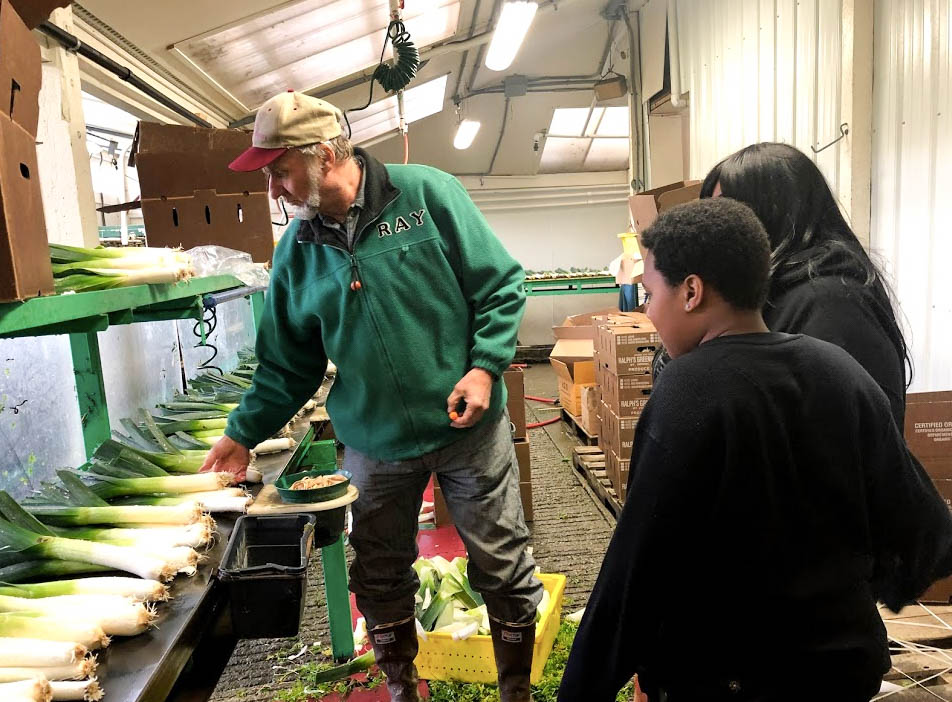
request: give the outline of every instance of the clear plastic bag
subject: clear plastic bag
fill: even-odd
[[[207,245],[193,248],[187,251],[192,260],[192,266],[197,277],[202,277],[218,275],[231,275],[237,278],[249,286],[265,286],[269,284],[270,276],[264,265],[252,261],[250,254],[221,246]]]

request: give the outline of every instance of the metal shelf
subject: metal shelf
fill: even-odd
[[[184,319],[202,319],[205,308],[232,297],[214,294],[234,290],[236,296],[250,298],[256,328],[262,310],[264,293],[261,288],[249,288],[232,275],[198,278],[173,284],[146,285],[70,294],[62,294],[35,298],[21,302],[0,303],[0,339],[33,336],[68,334],[70,342],[85,449],[88,456],[111,435],[97,334],[112,325]]]
[[[586,294],[609,293],[620,289],[613,276],[579,276],[558,278],[529,280],[525,280],[525,288],[527,296]]]

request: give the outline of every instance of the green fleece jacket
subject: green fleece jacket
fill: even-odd
[[[311,397],[321,383],[329,357],[337,364],[337,377],[326,404],[337,436],[345,445],[378,460],[397,461],[421,456],[463,438],[469,430],[450,427],[445,401],[456,383],[473,367],[487,369],[494,377],[491,403],[481,422],[497,420],[506,405],[506,389],[500,377],[514,356],[517,332],[525,308],[524,271],[503,247],[456,177],[423,165],[384,165],[358,148],[365,165],[365,205],[358,219],[353,253],[332,245],[319,219],[294,222],[276,247],[270,285],[255,344],[259,363],[251,388],[230,416],[225,434],[249,448],[273,434]]]

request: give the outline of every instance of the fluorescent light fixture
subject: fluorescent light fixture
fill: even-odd
[[[396,132],[399,126],[399,116],[396,95],[372,103],[366,110],[349,113],[352,132],[351,140],[358,144],[364,142],[391,131]],[[444,75],[404,91],[404,105],[407,122],[411,123],[442,111],[445,100],[445,92],[448,75]]]
[[[456,149],[460,150],[464,150],[470,147],[476,135],[480,128],[481,122],[467,119],[460,122],[453,144]]]
[[[538,7],[536,1],[517,0],[505,2],[485,59],[485,65],[489,70],[500,71],[507,69],[512,63],[528,31]]]

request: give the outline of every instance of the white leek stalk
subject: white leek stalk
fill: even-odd
[[[63,535],[73,538],[112,544],[122,546],[135,546],[145,548],[151,545],[160,547],[185,546],[196,548],[207,545],[212,540],[214,524],[208,519],[186,526],[173,526],[142,524],[135,528],[109,528],[101,529],[95,528],[72,530],[68,533],[64,532]]]
[[[108,577],[95,577],[27,584],[19,584],[0,588],[0,595],[4,595],[25,598],[45,598],[64,595],[116,595],[130,598],[137,602],[164,601],[169,599],[168,587],[155,580],[114,576]]]
[[[37,612],[47,616],[68,620],[96,622],[107,635],[133,636],[143,633],[153,622],[156,616],[153,610],[128,598],[115,595],[65,595],[35,599],[0,596],[0,611],[9,612]]]
[[[55,537],[42,537],[44,541],[37,547],[45,557],[62,560],[77,561],[107,566],[135,574],[142,578],[164,582],[173,579],[177,570],[163,560],[132,547],[115,546],[110,544]]]
[[[58,619],[35,612],[14,612],[0,615],[0,636],[5,637],[28,638],[76,643],[84,646],[91,651],[108,646],[110,641],[101,626],[88,620],[77,620],[73,617],[66,619]]]
[[[0,684],[0,699],[4,702],[52,702],[52,690],[49,682],[43,678],[35,678],[35,679],[18,682]]]
[[[293,448],[296,444],[292,437],[286,437],[284,438],[269,439],[260,443],[254,447],[253,452],[256,455],[261,455],[281,452]]]
[[[93,678],[88,680],[74,681],[54,681],[50,682],[52,690],[52,701],[57,702],[61,701],[66,702],[80,701],[78,702],[98,702],[103,699],[103,692],[96,679]]]
[[[0,683],[8,683],[32,679],[41,676],[49,680],[82,680],[91,676],[95,673],[97,665],[94,657],[87,657],[69,665],[32,667],[10,667],[0,668]]]
[[[67,526],[77,526],[101,524],[123,525],[142,524],[171,524],[186,525],[200,521],[202,514],[201,510],[191,503],[175,506],[145,506],[137,505],[125,506],[89,507],[30,506],[27,510],[42,521],[51,524]]]
[[[263,479],[263,475],[261,471],[253,467],[249,467],[246,472],[246,478],[244,482],[250,484],[260,484]]]
[[[0,637],[0,667],[27,667],[58,666],[71,665],[84,658],[89,650],[81,644],[73,642],[47,641],[49,640]]]

